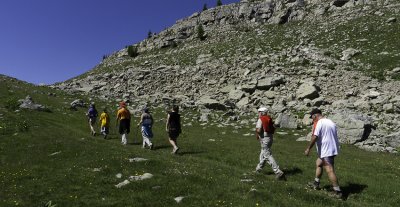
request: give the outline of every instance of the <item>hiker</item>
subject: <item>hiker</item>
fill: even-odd
[[[117,114],[116,122],[117,126],[119,121],[119,132],[121,135],[121,142],[123,145],[127,145],[127,136],[130,132],[130,122],[131,116],[129,111],[126,106],[126,103],[124,102],[120,102],[120,106],[118,111]]]
[[[108,109],[104,108],[102,114],[100,116],[101,132],[101,133],[104,137],[104,139],[107,139],[107,135],[109,134],[109,128],[110,118],[107,112],[107,110]]]
[[[141,131],[143,139],[143,144],[142,148],[146,148],[146,144],[149,148],[149,149],[153,149],[153,144],[151,141],[151,140],[153,137],[152,127],[153,123],[153,118],[149,111],[150,110],[146,107],[142,110],[142,114],[140,120],[140,121],[137,126],[141,126]]]
[[[95,136],[96,134],[94,127],[98,114],[97,109],[96,111],[95,104],[93,103],[91,103],[87,112],[86,115],[88,118],[88,120],[91,132],[91,135]]]
[[[179,107],[175,105],[172,107],[172,111],[168,113],[166,125],[166,131],[168,132],[169,140],[170,144],[174,147],[173,148],[172,154],[177,154],[179,149],[179,148],[177,145],[177,139],[179,135],[181,132],[181,124],[180,120]]]
[[[256,128],[256,139],[260,142],[261,146],[261,152],[259,158],[259,163],[256,168],[256,172],[260,172],[264,166],[266,161],[272,168],[272,169],[276,176],[276,179],[284,179],[284,172],[280,170],[280,169],[273,156],[272,157],[271,147],[273,143],[273,136],[275,128],[272,118],[268,114],[268,109],[265,107],[260,107],[258,110],[259,117],[257,121]]]
[[[335,123],[331,120],[322,116],[322,111],[316,108],[310,112],[310,118],[313,119],[312,137],[309,145],[306,149],[304,153],[307,157],[309,154],[311,149],[316,142],[316,146],[318,157],[316,161],[316,168],[315,179],[313,182],[309,182],[308,186],[316,190],[320,189],[320,179],[322,175],[324,168],[327,173],[334,190],[333,197],[341,199],[342,197],[342,193],[339,186],[337,177],[335,173],[334,166],[334,159],[336,155],[338,155],[340,146],[337,135],[337,128]]]

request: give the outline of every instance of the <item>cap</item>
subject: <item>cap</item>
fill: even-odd
[[[316,108],[312,109],[312,111],[310,113],[310,117],[311,119],[313,115],[316,114],[322,114],[321,110],[317,108]]]
[[[267,107],[261,106],[258,110],[258,112],[268,112],[268,111]]]

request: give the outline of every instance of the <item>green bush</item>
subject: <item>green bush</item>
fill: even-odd
[[[2,135],[11,134],[12,129],[10,125],[5,122],[0,122],[0,134]]]
[[[9,110],[14,111],[18,109],[19,107],[19,103],[17,98],[13,97],[12,97],[8,99],[7,98],[5,105],[5,107]]]
[[[138,48],[134,46],[130,45],[132,46],[128,46],[128,55],[131,57],[137,57],[139,55],[138,50]]]
[[[204,4],[203,7],[202,11],[206,11],[208,8],[207,9],[207,4]]]
[[[206,36],[205,37],[205,32],[203,27],[202,24],[199,24],[197,27],[197,38],[199,38],[201,40],[205,40]]]

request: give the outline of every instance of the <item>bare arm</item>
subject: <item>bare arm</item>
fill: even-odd
[[[255,132],[256,136],[256,139],[259,140],[260,139],[259,135],[261,132],[261,128],[256,128]]]
[[[318,136],[314,135],[312,135],[311,140],[308,147],[306,149],[304,153],[307,157],[308,156],[311,149],[314,145],[316,141],[318,138]]]
[[[170,117],[169,113],[167,116],[166,127],[166,131],[168,131],[169,121]]]
[[[142,124],[143,120],[143,115],[142,113],[140,120],[140,122],[136,125],[139,126]]]

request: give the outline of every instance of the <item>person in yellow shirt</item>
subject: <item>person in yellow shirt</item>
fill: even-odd
[[[109,128],[110,118],[107,112],[107,110],[105,107],[101,115],[100,116],[101,132],[102,136],[103,134],[104,139],[107,139],[107,135],[109,134]]]
[[[117,113],[117,114],[116,122],[117,126],[119,121],[119,133],[121,134],[122,138],[121,142],[123,145],[127,145],[127,134],[129,134],[130,130],[130,120],[131,118],[130,113],[126,106],[126,104],[125,102],[121,102],[120,105],[120,107]]]

